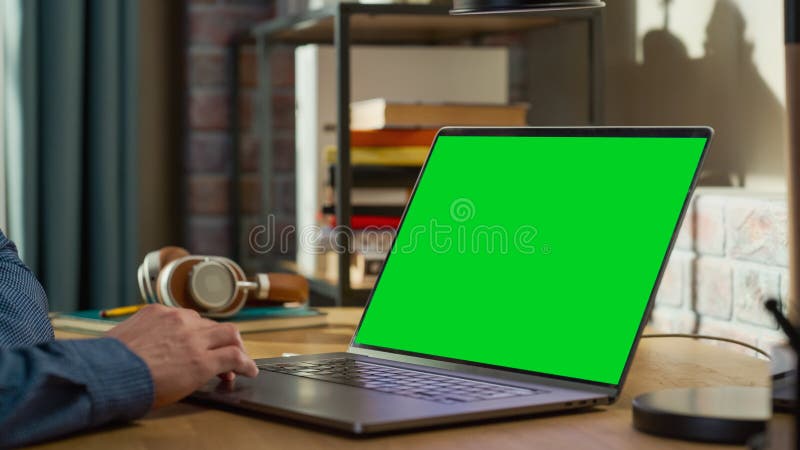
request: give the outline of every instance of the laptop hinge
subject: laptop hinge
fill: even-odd
[[[567,389],[575,389],[604,395],[613,400],[619,395],[619,388],[614,386],[607,386],[584,382],[552,378],[544,376],[492,368],[481,367],[468,364],[449,362],[400,354],[365,348],[350,346],[346,352],[365,356],[409,364],[414,364],[444,370],[451,370],[474,375],[492,377],[506,380],[547,385]]]

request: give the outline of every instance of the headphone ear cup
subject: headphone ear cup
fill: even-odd
[[[240,311],[246,302],[248,293],[247,288],[237,287],[234,295],[227,306],[221,309],[206,314],[207,317],[218,318],[230,317]],[[228,258],[216,256],[214,257],[206,257],[211,259],[215,262],[224,265],[230,270],[233,275],[237,285],[248,282],[244,272],[238,264]]]
[[[148,264],[145,270],[148,272],[151,283],[151,290],[153,294],[154,302],[160,303],[169,306],[182,306],[171,295],[169,290],[161,289],[162,277],[169,277],[176,266],[170,263],[191,255],[185,248],[174,246],[166,246],[154,252],[149,253],[144,262]]]
[[[181,307],[195,310],[207,317],[223,318],[231,316],[240,310],[245,304],[247,289],[239,286],[244,277],[241,269],[226,258],[193,255],[189,255],[169,262],[161,271],[156,282],[156,291],[160,302],[168,306]],[[219,286],[220,280],[214,273],[219,274],[219,268],[233,275],[232,295],[227,302],[219,302],[219,298],[215,298],[214,285]]]

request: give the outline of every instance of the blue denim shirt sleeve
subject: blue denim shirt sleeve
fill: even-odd
[[[41,286],[31,272],[19,259],[14,245],[0,231],[0,447],[18,446],[40,441],[111,422],[131,420],[144,415],[152,404],[154,392],[150,372],[145,363],[118,340],[111,338],[55,341],[47,314],[47,299]]]

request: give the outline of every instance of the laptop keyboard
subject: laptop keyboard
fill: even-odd
[[[259,364],[261,370],[287,374],[331,382],[419,399],[448,404],[498,399],[539,394],[547,392],[543,390],[521,388],[430,373],[365,362],[359,360],[344,358],[298,362]]]

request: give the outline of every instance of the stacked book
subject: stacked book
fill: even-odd
[[[352,210],[350,226],[357,243],[351,263],[351,281],[355,284],[370,282],[378,273],[389,250],[388,244],[378,248],[368,245],[359,245],[363,233],[373,234],[396,230],[421,168],[424,164],[438,129],[443,126],[522,126],[526,125],[527,105],[447,103],[412,103],[392,102],[381,98],[352,103],[351,108],[351,140],[350,158],[352,166],[352,187],[350,195]],[[336,227],[336,177],[337,147],[328,145],[324,150],[328,168],[325,201],[320,212],[324,225]],[[332,250],[326,258],[327,277],[335,278],[337,255]]]
[[[350,197],[352,207],[351,228],[357,230],[373,227],[391,227],[396,228],[417,178],[421,167],[436,134],[437,129],[375,129],[377,130],[351,130],[352,187]],[[326,182],[326,199],[322,212],[326,225],[335,226],[335,201],[336,165],[337,151],[335,146],[325,147],[326,161],[328,165],[328,174]]]
[[[437,129],[386,129],[352,130],[351,138],[352,185],[350,195],[352,211],[350,223],[354,241],[350,272],[352,285],[370,285],[379,272],[391,244],[394,234],[418,176],[420,168],[435,137]],[[335,146],[325,147],[325,160],[328,164],[325,201],[322,207],[322,223],[330,228],[337,225],[335,214],[336,196],[335,188],[337,171]],[[337,277],[338,255],[336,251],[328,251],[325,259],[326,277],[332,279]]]
[[[440,120],[423,123],[413,120],[398,124],[397,110],[391,105],[506,105],[509,101],[509,51],[507,47],[424,46],[373,46],[353,45],[351,49],[350,80],[353,113],[352,156],[355,187],[350,197],[356,207],[352,224],[359,235],[370,225],[391,228],[395,227],[435,134],[434,130],[443,125],[461,125],[464,121]],[[339,120],[335,86],[337,73],[334,47],[329,45],[307,44],[295,48],[295,107],[296,226],[301,232],[335,225],[335,204],[330,165],[335,163],[336,150],[326,148],[338,142],[334,124]],[[331,268],[330,259],[322,250],[329,242],[324,242],[313,239],[297,239],[295,270],[309,278],[320,279],[332,271],[336,276],[338,263]],[[383,123],[366,123],[360,117],[360,102],[377,98],[389,99],[383,103],[390,106],[387,117],[381,113],[376,117],[369,113],[369,120],[379,119]],[[354,267],[375,267],[372,251],[359,261],[354,261]],[[386,109],[379,100],[370,100],[372,108]],[[493,124],[512,125],[519,123],[502,119]]]

